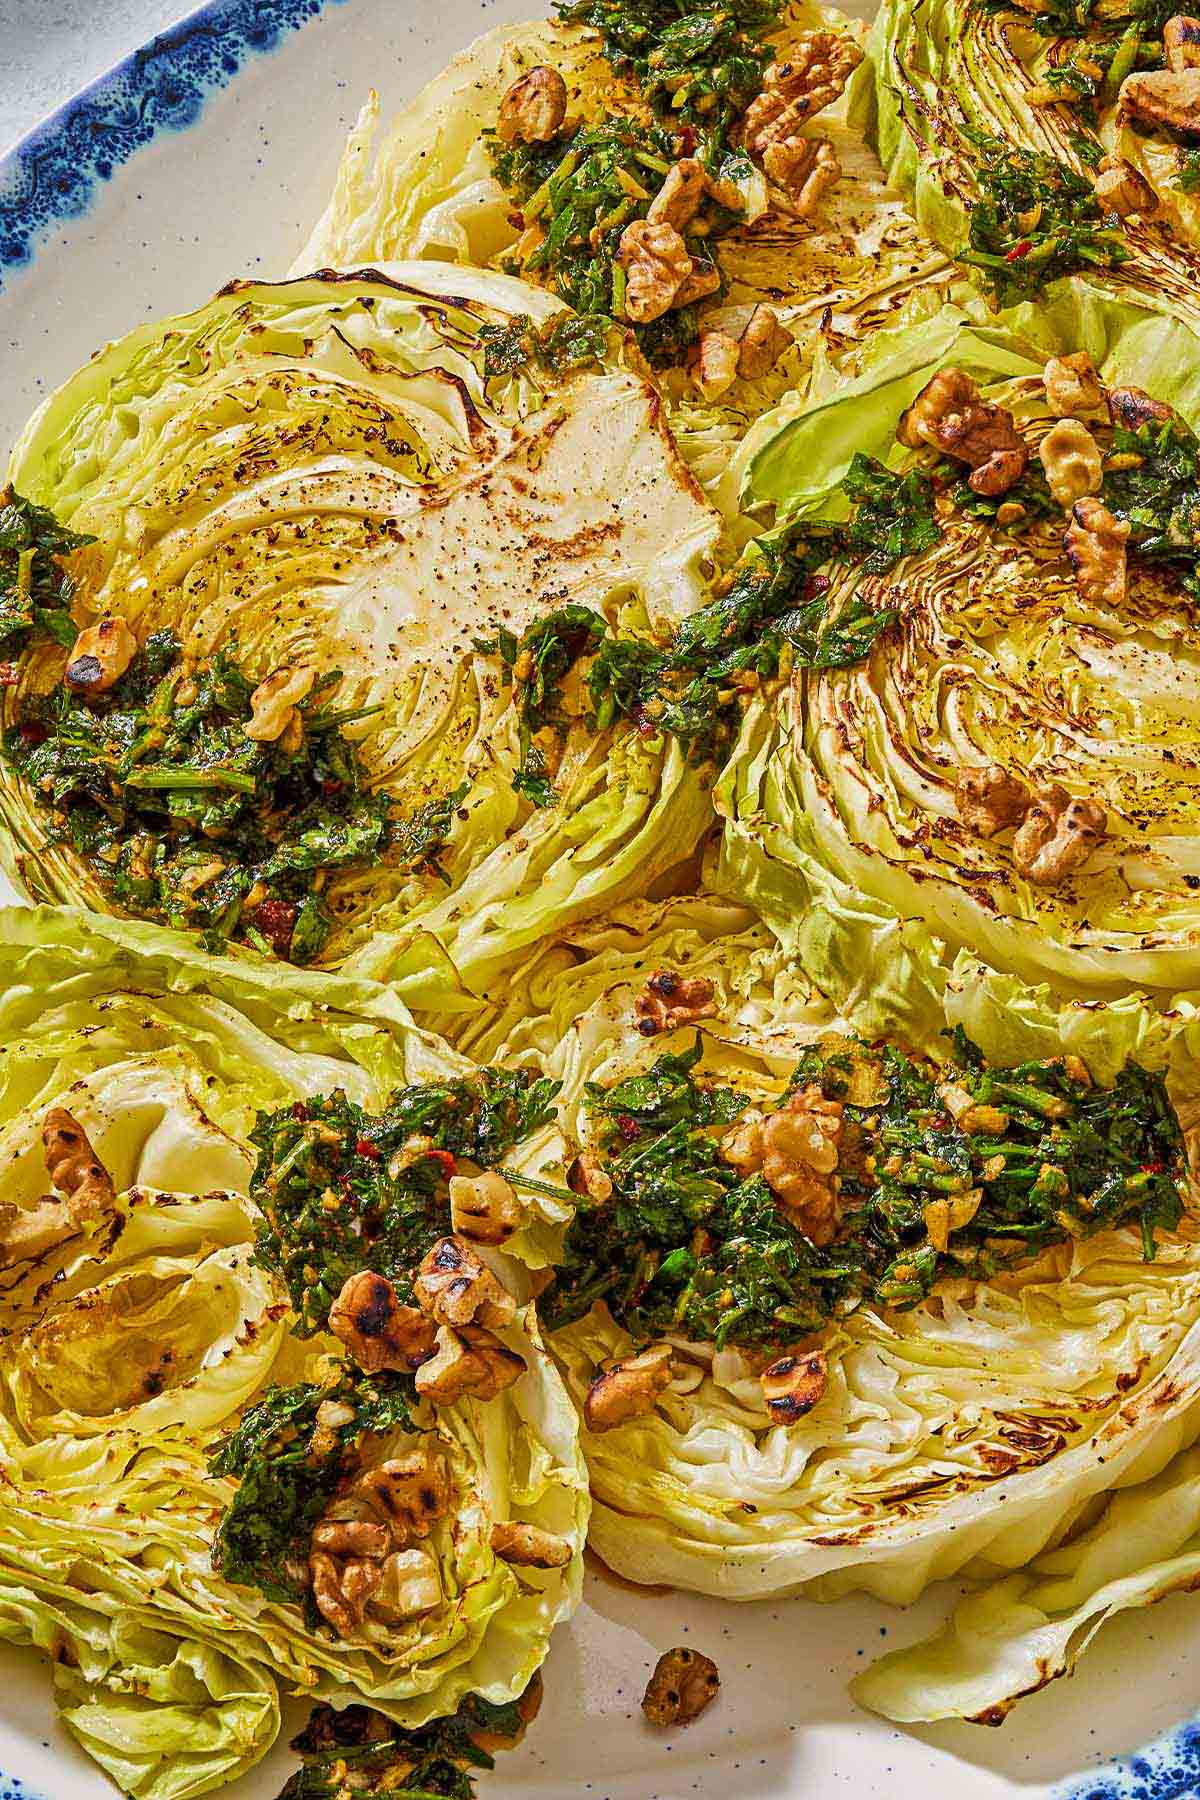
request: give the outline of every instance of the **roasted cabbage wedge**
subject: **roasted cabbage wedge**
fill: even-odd
[[[341,1635],[307,1602],[250,1580],[224,1542],[236,1500],[243,1552],[273,1529],[264,1505],[264,1465],[218,1456],[230,1436],[252,1450],[279,1397],[341,1392],[347,1377],[336,1337],[296,1335],[287,1291],[255,1250],[264,1222],[250,1198],[256,1118],[299,1115],[322,1094],[377,1112],[397,1084],[456,1081],[467,1067],[407,1024],[364,1021],[279,976],[271,994],[236,962],[202,994],[186,956],[139,957],[96,928],[45,911],[4,913],[0,1156],[6,1173],[0,1219],[0,1414],[5,1494],[0,1525],[0,1636],[47,1651],[65,1725],[125,1792],[154,1800],[183,1800],[239,1775],[268,1749],[278,1729],[278,1687],[343,1703],[361,1698],[407,1725],[453,1710],[467,1691],[499,1703],[517,1698],[542,1660],[552,1628],[577,1602],[588,1501],[574,1415],[526,1302],[502,1335],[526,1368],[498,1398],[419,1407],[364,1441],[368,1465],[417,1452],[439,1459],[446,1487],[444,1508],[413,1551],[421,1590]],[[41,1130],[52,1108],[65,1107],[112,1181],[113,1198],[92,1217],[79,1219],[51,1200]],[[490,1547],[493,1521],[520,1521],[553,1533],[563,1552],[556,1568],[510,1567]],[[329,1491],[316,1447],[299,1493]]]
[[[663,370],[661,380],[679,450],[732,524],[736,521],[738,480],[753,422],[765,409],[795,394],[830,345],[844,350],[906,306],[925,307],[924,289],[947,281],[946,260],[916,229],[858,130],[847,125],[844,100],[822,111],[812,130],[830,142],[844,173],[814,219],[793,219],[767,207],[757,187],[747,192],[751,222],[721,238],[716,252],[726,285],[719,305],[705,308],[702,325],[740,330],[752,305],[767,300],[796,343],[767,375],[740,378],[719,400],[705,400],[683,369]],[[293,268],[297,274],[321,265],[348,266],[392,258],[432,258],[487,267],[507,264],[521,235],[513,202],[495,178],[487,147],[506,88],[531,68],[550,64],[566,78],[571,115],[591,124],[632,112],[637,91],[606,62],[599,34],[577,24],[537,21],[494,29],[466,50],[390,123],[381,139],[379,99],[371,95],[350,137],[331,201]],[[795,3],[784,7],[767,45],[780,61],[804,32],[827,30],[861,36],[863,28],[835,9]]]
[[[716,790],[725,826],[715,884],[754,906],[828,996],[869,1034],[896,1030],[905,1042],[932,1044],[949,966],[964,948],[997,973],[1087,1002],[1093,997],[1142,994],[1160,1010],[1195,988],[1197,911],[1194,601],[1183,566],[1130,555],[1128,592],[1118,605],[1083,598],[1064,549],[1064,517],[1032,457],[1017,528],[997,523],[998,501],[975,503],[958,465],[925,460],[941,485],[938,541],[879,578],[851,571],[841,578],[847,595],[895,615],[864,661],[846,670],[797,670],[788,691],[765,692],[747,708],[741,738]],[[1038,339],[1005,326],[979,323],[949,307],[921,333],[880,334],[869,366],[854,379],[834,384],[760,450],[749,476],[749,493],[802,520],[820,518],[855,452],[907,469],[922,462],[895,442],[899,417],[939,370],[960,369],[1012,415],[1031,446],[1051,425],[1042,372],[1049,351],[1087,347],[1108,383],[1139,382],[1178,414],[1183,442],[1200,414],[1194,362],[1181,353],[1181,326],[1123,308],[1082,315],[1083,339],[1062,336],[1065,309],[1045,308]],[[1010,830],[987,836],[963,822],[959,783],[965,771],[995,765],[1103,803],[1108,835],[1067,879],[1039,884],[1019,871]]]
[[[623,1577],[743,1600],[801,1592],[824,1600],[858,1588],[899,1604],[965,1566],[1019,1569],[1089,1509],[1098,1493],[1155,1475],[1200,1427],[1200,1255],[1189,1215],[1145,1258],[1141,1232],[1127,1225],[1058,1245],[984,1278],[953,1261],[918,1303],[847,1305],[815,1336],[801,1322],[792,1327],[804,1355],[820,1344],[826,1370],[820,1398],[790,1425],[769,1414],[759,1377],[767,1352],[659,1324],[649,1334],[674,1346],[669,1379],[650,1407],[614,1427],[582,1429],[594,1502],[590,1541]],[[585,1413],[596,1378],[642,1349],[649,1331],[622,1328],[615,1317],[690,1253],[652,1253],[593,1306],[573,1288],[573,1220],[606,1217],[580,1173],[614,1107],[630,1164],[656,1144],[645,1125],[656,1101],[640,1078],[676,1058],[667,1086],[678,1131],[709,1131],[703,1089],[735,1088],[745,1105],[777,1105],[805,1053],[845,1043],[849,1028],[744,906],[703,896],[623,909],[616,917],[546,945],[524,974],[521,1016],[494,1016],[475,1052],[527,1061],[562,1078],[561,1213],[537,1227],[558,1274],[538,1303],[575,1402]],[[1041,1058],[1079,1056],[1102,1085],[1117,1082],[1128,1063],[1165,1071],[1175,1092],[1191,1055],[1134,1005],[1067,1006],[1025,990],[1017,1004],[988,986],[987,972],[964,956],[937,1020],[941,1032],[960,1024],[991,1062],[1006,1067]],[[662,970],[709,986],[694,1022],[646,1037],[638,1028],[651,976]],[[707,1205],[696,1144],[670,1151],[699,1232],[726,1230]],[[676,1200],[646,1186],[641,1203],[672,1213]],[[554,1159],[543,1158],[538,1175],[550,1185]]]
[[[1001,303],[1044,296],[1047,287],[1065,276],[1083,304],[1089,292],[1117,296],[1200,330],[1200,213],[1194,133],[1200,128],[1200,89],[1188,71],[1193,123],[1180,129],[1131,114],[1129,93],[1150,75],[1150,90],[1164,78],[1163,26],[1172,8],[980,5],[971,0],[889,0],[879,11],[851,97],[850,118],[876,148],[892,183],[907,197],[921,229],[948,254],[961,260]]]
[[[10,751],[0,783],[5,867],[23,896],[129,913],[159,881],[152,917],[271,950],[272,924],[238,886],[238,870],[205,835],[207,794],[255,787],[201,729],[186,768],[157,766],[154,749],[230,666],[247,685],[300,668],[318,671],[319,715],[293,707],[261,727],[260,737],[294,714],[301,742],[345,719],[340,763],[315,764],[304,827],[272,859],[293,882],[324,861],[317,906],[325,925],[298,959],[464,997],[556,918],[584,916],[630,895],[687,856],[712,812],[694,771],[669,747],[660,754],[634,732],[577,736],[537,805],[512,788],[525,752],[496,638],[581,600],[665,633],[703,600],[720,522],[676,453],[653,388],[617,358],[559,376],[536,362],[502,376],[485,375],[488,337],[519,315],[544,322],[563,310],[552,298],[507,277],[428,263],[272,284],[238,282],[191,316],[143,326],[105,350],[47,400],[18,443],[9,472],[15,492],[95,542],[73,553],[76,618],[125,620],[138,639],[128,710],[62,698],[63,640],[32,633],[5,701]],[[106,806],[82,815],[77,791],[119,767],[124,805],[166,788],[163,817],[109,842]],[[199,819],[198,847],[167,863],[173,825]],[[350,755],[359,792],[347,817],[324,820],[321,806],[346,800]],[[114,714],[109,741],[91,748],[97,720]]]

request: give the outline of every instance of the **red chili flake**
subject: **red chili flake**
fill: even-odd
[[[378,1160],[382,1154],[378,1145],[372,1138],[360,1137],[355,1141],[355,1150],[357,1154],[372,1160]]]
[[[640,704],[635,704],[631,711],[631,717],[639,734],[645,737],[656,736],[660,728],[657,722],[649,718]]]
[[[291,1110],[293,1118],[302,1122],[307,1121],[309,1117],[309,1112],[307,1106],[301,1102],[295,1102]]]
[[[19,679],[19,671],[17,665],[11,662],[0,663],[0,686],[10,687],[17,686]]]
[[[289,952],[298,909],[295,905],[274,899],[268,899],[252,910],[246,917],[246,922],[254,927],[265,936],[277,956],[286,957]]]
[[[448,1178],[456,1172],[456,1157],[448,1151],[443,1149],[435,1149],[428,1152],[428,1159],[436,1162],[441,1166],[444,1178]]]
[[[342,791],[344,785],[341,781],[333,779],[328,779],[323,781],[322,786],[322,792],[324,797],[329,798],[334,796]]]
[[[47,728],[34,721],[23,721],[19,726],[19,734],[25,742],[36,745],[45,741],[49,734]]]
[[[828,590],[831,584],[831,580],[829,576],[822,574],[813,574],[807,580],[804,591],[804,598],[809,599],[822,595]]]
[[[681,155],[685,157],[691,157],[696,147],[697,135],[693,127],[685,125],[678,130],[677,137]]]
[[[1141,1165],[1141,1172],[1149,1174],[1160,1174],[1164,1172],[1166,1165],[1162,1160],[1157,1160]]]
[[[620,1115],[616,1121],[618,1130],[624,1140],[631,1143],[639,1134],[640,1129],[636,1120],[629,1115]]]
[[[1032,248],[1031,240],[1021,240],[1005,256],[1004,261],[1011,263],[1020,260],[1027,256]]]

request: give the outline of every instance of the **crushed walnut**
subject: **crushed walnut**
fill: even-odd
[[[652,1724],[665,1728],[689,1724],[701,1715],[716,1697],[721,1685],[717,1665],[707,1656],[690,1648],[680,1647],[666,1651],[659,1659],[646,1688],[642,1703],[643,1713]]]
[[[693,262],[683,238],[674,226],[667,223],[636,220],[626,227],[619,242],[616,260],[626,273],[624,309],[629,319],[636,323],[649,323],[684,302],[681,298],[686,283],[693,273]]]
[[[370,1270],[356,1273],[347,1279],[329,1311],[329,1329],[346,1347],[356,1364],[367,1373],[391,1370],[413,1372],[434,1353],[436,1330],[432,1321],[414,1307],[401,1304],[391,1281]]]
[[[1104,402],[1104,390],[1087,352],[1082,351],[1063,358],[1051,357],[1046,363],[1043,374],[1047,403],[1057,417],[1069,417],[1098,409]]]
[[[897,429],[898,440],[910,449],[927,445],[971,467],[967,485],[983,496],[996,496],[1008,490],[1023,475],[1030,456],[1009,411],[982,401],[976,382],[963,370],[951,367],[938,372],[902,416]]]
[[[983,1193],[982,1188],[973,1188],[965,1192],[939,1198],[927,1204],[923,1210],[924,1223],[930,1243],[942,1255],[948,1251],[950,1234],[969,1223],[973,1219],[981,1204]]]
[[[251,718],[244,727],[245,736],[255,742],[277,742],[290,755],[299,749],[302,733],[302,721],[298,706],[312,690],[318,672],[314,666],[301,664],[294,668],[278,670],[261,681],[250,697]]]
[[[415,1385],[418,1393],[438,1404],[449,1404],[467,1397],[491,1401],[521,1377],[526,1368],[524,1358],[509,1349],[490,1330],[464,1323],[455,1329],[443,1324],[437,1330],[435,1355],[416,1372]]]
[[[552,139],[562,127],[567,109],[567,89],[562,75],[550,65],[539,65],[513,83],[502,96],[496,128],[497,136],[504,142],[544,143]]]
[[[840,1208],[835,1178],[844,1126],[842,1101],[825,1097],[819,1086],[812,1084],[792,1094],[782,1106],[769,1115],[747,1114],[721,1142],[722,1157],[745,1177],[761,1172],[790,1221],[818,1247],[831,1243],[840,1221]]]
[[[1101,206],[1123,218],[1135,215],[1148,216],[1157,211],[1158,201],[1153,189],[1141,174],[1127,161],[1113,152],[1103,158],[1096,170],[1093,185],[1096,199]]]
[[[642,1036],[652,1036],[694,1023],[713,1014],[715,989],[712,982],[703,977],[685,978],[676,971],[664,968],[649,978],[646,987],[635,999],[634,1008],[638,1022],[637,1029]]]
[[[770,371],[791,346],[793,339],[781,325],[773,307],[763,303],[755,306],[739,338],[721,328],[704,332],[700,338],[696,371],[697,383],[707,398],[716,398],[728,390],[736,378],[758,379]]]
[[[594,1378],[590,1385],[584,1408],[585,1423],[590,1431],[597,1433],[612,1429],[651,1412],[659,1398],[670,1385],[672,1352],[669,1345],[658,1344],[650,1346]]]
[[[312,1532],[307,1568],[315,1607],[340,1636],[347,1638],[359,1631],[370,1608],[386,1623],[414,1616],[438,1606],[443,1594],[436,1561],[427,1550],[414,1546],[414,1539],[424,1539],[449,1506],[449,1489],[444,1464],[421,1447],[405,1457],[392,1459],[360,1473],[331,1500]]]
[[[1129,522],[1120,521],[1095,497],[1084,497],[1074,504],[1070,526],[1065,535],[1065,545],[1081,598],[1091,604],[1118,608],[1125,601],[1127,585],[1127,542],[1131,529]]]
[[[1038,453],[1051,493],[1057,504],[1069,511],[1079,499],[1099,493],[1104,475],[1100,447],[1085,424],[1075,419],[1064,419],[1057,422],[1040,442]]]
[[[450,1236],[440,1239],[422,1259],[414,1284],[414,1294],[420,1309],[439,1325],[457,1328],[467,1324],[501,1328],[511,1323],[516,1313],[516,1300],[462,1238]]]
[[[1034,803],[1016,834],[1013,848],[1014,864],[1022,875],[1038,885],[1054,885],[1081,868],[1107,833],[1107,812],[1098,802],[1071,798],[1060,785],[1050,784],[1037,789]]]
[[[817,216],[827,195],[841,181],[842,167],[830,140],[798,137],[768,146],[763,157],[763,167],[771,183],[770,196],[777,210],[797,219],[810,220]]]
[[[452,1227],[455,1233],[472,1241],[495,1246],[507,1241],[522,1222],[522,1209],[513,1186],[495,1170],[488,1170],[477,1177],[453,1176],[448,1184]]]
[[[1009,772],[1003,765],[993,763],[980,768],[967,768],[960,771],[957,779],[956,796],[960,820],[967,829],[989,839],[1005,828],[1019,824],[1030,804],[1032,796],[1026,783]]]
[[[79,633],[69,655],[64,675],[64,685],[73,692],[87,695],[104,693],[110,690],[130,666],[138,647],[135,635],[124,619],[116,616],[107,616]]]
[[[786,1355],[775,1360],[762,1371],[759,1378],[763,1396],[768,1412],[775,1423],[790,1425],[811,1411],[825,1394],[827,1383],[827,1365],[824,1353],[818,1349],[801,1355]]]
[[[1178,73],[1190,69],[1200,68],[1200,18],[1187,15],[1176,15],[1166,22],[1162,35],[1165,61],[1168,70]]]
[[[115,1198],[114,1184],[106,1168],[97,1156],[86,1132],[71,1112],[62,1107],[52,1107],[43,1117],[41,1133],[46,1167],[52,1184],[65,1198],[71,1223],[77,1225],[87,1222],[112,1206]]]

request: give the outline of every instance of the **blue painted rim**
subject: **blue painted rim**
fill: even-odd
[[[0,160],[0,288],[5,273],[28,266],[53,226],[84,216],[101,188],[116,171],[163,132],[185,130],[198,120],[209,95],[227,86],[249,60],[275,51],[287,36],[345,0],[212,0],[129,56],[40,123]]]

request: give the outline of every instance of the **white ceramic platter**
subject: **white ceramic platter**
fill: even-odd
[[[1046,1800],[1185,1800],[1200,1797],[1200,1730],[1186,1723],[1200,1704],[1197,1601],[1182,1598],[1116,1621],[1085,1660],[1080,1675],[1023,1703],[1000,1733],[968,1726],[904,1733],[854,1708],[844,1687],[866,1658],[924,1633],[953,1594],[935,1594],[909,1614],[860,1600],[824,1608],[801,1602],[738,1608],[627,1588],[593,1574],[583,1610],[555,1642],[546,1670],[547,1702],[535,1733],[482,1788],[518,1800],[580,1795],[595,1800],[937,1800]],[[216,0],[73,101],[0,164],[0,436],[8,443],[39,399],[104,341],[146,317],[193,307],[233,276],[283,273],[323,204],[344,134],[369,86],[379,88],[386,110],[409,95],[482,29],[529,10],[517,0]],[[48,1670],[30,1653],[0,1648],[0,1800],[102,1800],[114,1790],[55,1725]],[[724,1681],[719,1703],[688,1731],[663,1739],[643,1725],[638,1702],[649,1670],[662,1648],[690,1642],[716,1658]],[[237,1800],[270,1800],[294,1763],[284,1748],[234,1790]]]

